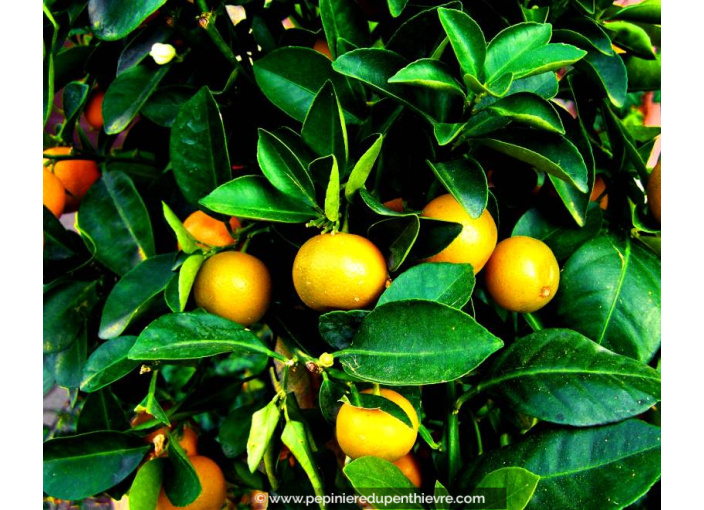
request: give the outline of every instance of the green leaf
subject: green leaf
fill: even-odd
[[[387,0],[388,7],[391,15],[395,18],[399,17],[402,13],[406,6],[409,0]]]
[[[628,238],[614,235],[604,235],[589,241],[573,254],[564,266],[561,276],[560,289],[556,298],[559,323],[577,331],[615,352],[646,362],[650,361],[660,347],[661,335],[660,260],[646,249]]]
[[[66,229],[55,215],[45,207],[43,207],[43,227],[44,243],[43,258],[49,260],[69,260],[75,257],[83,251],[82,248],[83,243],[79,236],[75,233]]]
[[[178,279],[179,311],[184,311],[187,304],[190,293],[198,272],[205,259],[203,255],[198,254],[191,255],[185,260],[180,269]]]
[[[328,185],[326,191],[324,207],[326,216],[329,220],[335,222],[339,220],[340,198],[340,178],[337,160],[334,155],[330,157],[332,163]]]
[[[116,2],[109,0],[88,0],[88,11],[92,31],[98,38],[110,41],[122,38],[140,26],[142,22],[159,8],[166,3],[166,0],[123,0]]]
[[[316,96],[305,119],[301,133],[303,141],[320,157],[334,155],[342,169],[346,168],[348,156],[348,144],[347,131],[343,112],[335,91],[332,81],[327,81]]]
[[[192,87],[177,85],[167,85],[167,86],[159,88],[157,92],[151,96],[143,106],[141,112],[144,116],[153,122],[163,127],[171,128],[182,105],[192,98],[195,91]]]
[[[625,55],[624,62],[627,70],[628,84],[628,91],[652,91],[661,89],[661,57],[659,54],[656,60],[648,60],[629,55]]]
[[[129,358],[137,360],[175,360],[196,359],[230,352],[243,353],[257,353],[272,354],[251,331],[236,323],[217,316],[201,312],[175,313],[161,316],[144,329],[129,353]]]
[[[59,352],[65,350],[76,340],[84,326],[84,324],[97,301],[97,281],[90,282],[74,281],[65,281],[58,284],[45,288],[43,295],[43,350],[45,354]]]
[[[602,510],[610,506],[627,507],[645,494],[660,477],[660,464],[661,434],[660,429],[634,418],[614,425],[582,429],[561,429],[526,435],[521,441],[488,452],[477,458],[460,479],[458,492],[470,491],[482,477],[495,470],[510,465],[524,468],[540,476],[540,481],[528,508],[578,508],[588,510]],[[624,483],[610,483],[615,479],[622,479]]]
[[[548,102],[537,95],[527,92],[512,94],[492,104],[489,108],[502,116],[517,122],[556,133],[565,134],[565,129],[555,108]]]
[[[269,182],[279,191],[294,200],[305,203],[310,206],[315,207],[315,190],[310,175],[295,154],[280,140],[272,134],[259,128],[259,141],[257,147],[257,158],[259,165]]]
[[[480,217],[486,208],[488,197],[488,187],[485,173],[477,161],[473,159],[460,159],[443,163],[436,163],[426,162],[443,185],[462,206],[469,216],[476,219]]]
[[[430,7],[423,6],[423,10],[405,20],[393,34],[386,44],[386,48],[399,54],[411,61],[427,57],[435,52],[440,42],[445,38],[445,33],[439,19],[437,11],[439,7],[444,7],[461,10],[463,5],[458,1],[451,1],[443,5]]]
[[[475,284],[475,277],[473,269],[470,264],[436,263],[425,263],[414,267],[404,272],[394,279],[391,285],[381,296],[376,306],[378,307],[391,302],[418,299],[438,302],[459,309],[463,308],[469,301]]]
[[[151,373],[150,384],[146,397],[137,405],[137,410],[143,410],[154,417],[154,419],[170,428],[172,426],[168,416],[156,398],[157,382],[159,370],[153,370]]]
[[[363,379],[383,384],[412,386],[439,383],[457,379],[472,371],[503,345],[502,341],[487,331],[472,318],[460,311],[443,304],[422,300],[395,301],[378,307],[365,318],[350,347],[338,353],[346,372]],[[469,344],[466,338],[473,338]]]
[[[183,225],[183,224],[164,201],[162,203],[164,218],[175,234],[182,251],[188,254],[194,253],[198,248],[195,238],[190,233]]]
[[[501,353],[493,362],[479,388],[487,391],[498,400],[508,402],[513,409],[545,421],[576,426],[589,426],[615,422],[641,414],[659,401],[661,380],[659,372],[641,362],[613,353],[578,333],[567,329],[545,329],[518,340]]]
[[[370,210],[381,216],[398,217],[416,216],[419,213],[411,211],[397,212],[385,206],[373,195],[367,190],[362,188],[360,191],[360,195],[363,201],[368,207]]]
[[[198,498],[202,491],[202,487],[198,475],[190,461],[186,453],[177,441],[172,438],[171,434],[167,431],[168,443],[169,462],[166,466],[163,485],[166,495],[171,503],[175,506],[180,507],[187,506]]]
[[[380,395],[369,394],[361,392],[358,396],[358,403],[353,404],[345,394],[340,400],[346,404],[359,409],[379,410],[391,416],[400,421],[409,428],[413,429],[413,424],[407,413],[398,405],[394,402]]]
[[[62,101],[64,112],[65,121],[62,132],[73,134],[73,127],[81,112],[83,106],[88,98],[90,88],[87,84],[79,82],[70,82],[64,89],[62,97]]]
[[[610,16],[610,19],[617,20],[623,20],[639,22],[659,25],[661,22],[661,0],[645,0],[644,2],[619,9],[614,14]]]
[[[317,93],[328,80],[332,81],[341,103],[347,123],[360,124],[360,119],[350,106],[355,104],[351,91],[343,78],[333,72],[330,60],[326,57],[310,48],[292,47],[282,47],[273,51],[254,63],[254,74],[260,89],[272,103],[299,122],[303,122]],[[290,65],[293,61],[297,65]]]
[[[623,61],[618,54],[606,55],[597,51],[590,50],[585,58],[576,64],[575,67],[584,73],[593,82],[600,87],[614,106],[619,107],[623,107],[626,101],[628,88],[628,75]]]
[[[171,161],[175,178],[185,198],[190,202],[195,203],[213,190],[231,179],[231,168],[223,124],[217,104],[208,88],[203,86],[193,97],[181,106],[172,126],[169,148]]]
[[[320,315],[318,329],[323,340],[331,346],[337,349],[343,349],[348,347],[351,343],[355,334],[362,322],[369,312],[365,310],[352,310],[348,311],[333,311]]]
[[[129,426],[126,416],[121,407],[122,404],[117,399],[110,389],[106,388],[88,395],[78,417],[77,428],[77,432],[80,434],[97,431],[124,430]]]
[[[97,391],[109,385],[125,376],[139,365],[138,361],[128,359],[127,355],[137,338],[133,336],[125,336],[112,339],[103,343],[90,355],[83,370],[83,378],[80,385],[81,390],[89,393]]]
[[[338,46],[338,41],[343,38],[357,47],[367,47],[370,41],[368,24],[361,9],[354,0],[321,0],[319,4],[320,16],[325,34],[333,59],[344,53],[343,49]]]
[[[521,467],[506,467],[498,469],[487,474],[478,484],[476,488],[506,488],[506,510],[523,510],[531,500],[541,477]],[[489,501],[485,500],[483,506],[490,507],[494,505],[489,495]],[[498,504],[504,505],[503,498],[502,501]]]
[[[345,186],[345,198],[351,201],[356,191],[363,190],[366,181],[372,170],[381,150],[384,138],[383,134],[379,134],[374,142],[365,152],[355,165]]]
[[[99,333],[100,338],[107,339],[116,338],[132,323],[150,309],[156,300],[161,299],[161,294],[171,279],[177,275],[172,270],[175,262],[173,254],[165,254],[149,258],[125,274],[114,287],[108,297],[101,317]]]
[[[494,97],[503,97],[510,89],[510,87],[513,82],[514,75],[511,72],[502,76],[491,83],[486,85],[482,84],[480,80],[470,74],[465,74],[463,77],[464,82],[468,89],[472,91],[476,94],[487,94]]]
[[[390,83],[399,83],[422,87],[426,87],[453,94],[465,97],[464,91],[459,83],[454,77],[449,67],[441,61],[430,59],[421,59],[411,63],[400,70],[387,81]]]
[[[513,129],[493,133],[490,137],[482,138],[482,143],[498,151],[525,162],[538,169],[574,185],[582,192],[588,192],[588,172],[583,157],[571,142],[558,134],[544,133],[523,129]]]
[[[450,510],[450,505],[448,502],[448,496],[450,496],[449,492],[443,484],[438,480],[436,480],[433,493],[436,498],[443,498],[441,499],[437,499],[437,502],[435,504],[435,510]]]
[[[317,468],[309,442],[307,428],[305,424],[299,421],[287,421],[283,432],[281,438],[283,442],[289,449],[300,465],[306,473],[311,483],[316,494],[322,497],[324,493],[323,482]],[[321,509],[325,509],[325,503],[320,503]]]
[[[318,216],[316,211],[307,205],[292,199],[272,187],[264,177],[260,176],[248,175],[233,180],[219,187],[200,201],[202,205],[215,212],[235,217],[287,223],[303,223]]]
[[[43,490],[52,497],[69,500],[81,500],[87,497],[98,494],[114,486],[123,480],[136,469],[150,447],[133,435],[117,432],[107,432],[103,431],[52,439],[45,442],[43,446]]]
[[[533,6],[530,8],[521,6],[522,13],[525,21],[529,22],[546,23],[550,11],[550,7],[543,7]]]
[[[461,135],[462,138],[479,137],[491,133],[508,125],[510,121],[506,118],[488,110],[477,113],[471,116],[469,120],[464,124],[456,124],[436,123],[434,127],[434,134],[439,145],[444,146],[449,144]]]
[[[86,328],[82,328],[72,344],[66,349],[55,354],[54,367],[54,375],[57,385],[70,389],[78,388],[80,384],[82,374],[87,355],[87,337]]]
[[[591,202],[584,227],[576,227],[572,224],[568,225],[559,222],[555,217],[535,208],[528,210],[518,221],[514,227],[511,236],[526,236],[541,240],[550,247],[558,261],[564,260],[577,250],[581,245],[597,236],[601,230],[603,219],[603,214],[598,204]]]
[[[413,258],[422,260],[433,256],[439,253],[447,247],[462,231],[462,224],[435,219],[421,217],[420,220],[421,227],[418,238],[414,246],[412,253]]]
[[[251,425],[248,438],[246,442],[247,462],[250,472],[254,472],[259,465],[278,425],[280,418],[280,410],[276,400],[269,403],[264,407],[254,413],[251,418]]]
[[[611,45],[611,40],[607,34],[600,25],[591,19],[586,17],[579,17],[567,21],[560,29],[554,30],[553,35],[553,40],[557,42],[564,42],[572,44],[585,50],[596,50],[607,56],[613,55],[614,51]]]
[[[487,47],[484,35],[478,24],[467,14],[459,10],[439,8],[438,15],[441,23],[458,60],[463,74],[469,74],[479,80],[484,79],[483,69],[487,53]]]
[[[112,171],[103,174],[101,178],[93,184],[84,197],[76,217],[76,223],[82,236],[88,236],[95,247],[95,257],[104,265],[119,275],[123,275],[131,269],[155,254],[154,238],[148,211],[132,181],[127,175],[119,171]]]
[[[129,510],[154,510],[157,506],[163,478],[163,474],[167,460],[163,458],[154,458],[145,463],[138,471],[129,490]]]
[[[230,458],[234,458],[238,457],[246,451],[248,437],[250,430],[256,405],[246,405],[233,409],[222,423],[218,432],[218,441],[226,457]]]
[[[379,221],[368,228],[368,237],[382,252],[385,256],[388,268],[392,272],[397,271],[406,259],[417,238],[420,228],[420,222],[417,216],[407,216],[403,217],[395,217]]]
[[[111,83],[106,92],[103,102],[102,110],[104,121],[104,129],[107,134],[117,134],[126,129],[149,98],[169,70],[169,66],[160,66],[156,68],[145,65],[138,65],[122,73]]]
[[[578,8],[582,10],[588,14],[594,14],[596,8],[595,4],[595,0],[572,0],[572,2],[576,4]]]
[[[342,405],[340,399],[346,394],[347,386],[333,379],[331,379],[324,373],[318,397],[318,402],[321,413],[327,422],[334,425],[337,413]]]
[[[606,29],[614,34],[612,37],[615,44],[635,55],[644,59],[655,60],[656,56],[653,50],[653,44],[649,36],[645,30],[637,25],[624,21],[613,21],[604,25]]]
[[[160,24],[150,25],[143,30],[138,31],[124,47],[117,62],[116,74],[118,75],[140,63],[149,56],[153,44],[168,42],[169,37],[172,35],[172,30],[164,23]]]
[[[389,496],[394,497],[412,497],[419,492],[397,466],[385,460],[372,456],[366,456],[354,460],[344,467],[343,471],[355,489],[361,496],[370,498],[374,496],[381,497]],[[404,502],[403,508],[409,510],[422,510],[426,508],[412,499]],[[375,502],[375,507],[382,508],[396,508],[393,504],[385,505],[382,501],[378,506]]]
[[[45,126],[53,110],[55,91],[57,90],[55,76],[55,58],[54,53],[57,40],[57,32],[59,28],[50,11],[45,2],[44,7],[44,15],[48,18],[52,25],[51,39],[48,45],[46,39],[43,40],[43,50],[44,54],[43,59],[43,126]]]

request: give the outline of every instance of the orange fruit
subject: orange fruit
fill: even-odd
[[[174,437],[189,457],[197,454],[198,435],[192,427],[186,423],[179,432],[175,433]],[[177,425],[173,423],[171,429],[165,426],[159,428],[144,437],[144,442],[151,444],[158,435],[163,435],[166,437],[167,432],[174,429]],[[131,421],[130,424],[133,428],[154,418],[151,414],[145,412],[137,414]]]
[[[201,211],[196,211],[187,217],[183,224],[187,231],[199,242],[209,246],[221,247],[231,245],[236,242],[226,227],[225,223],[214,218]],[[240,228],[241,224],[237,218],[231,216],[229,224],[233,232]]]
[[[328,59],[333,60],[329,46],[327,42],[323,39],[317,39],[314,44],[313,49],[327,57]]]
[[[606,210],[608,206],[608,194],[603,194],[606,188],[606,184],[602,176],[598,175],[595,179],[594,186],[590,197],[590,201],[595,202],[601,197],[602,197],[599,201],[600,208],[603,210]]]
[[[156,508],[156,510],[168,510],[181,508],[191,510],[218,510],[224,505],[227,495],[227,489],[224,475],[218,464],[206,456],[194,456],[189,459],[194,467],[202,488],[200,495],[191,503],[183,507],[177,507],[172,504],[168,498],[164,489],[161,490]]]
[[[247,326],[257,322],[263,317],[269,306],[271,291],[271,280],[269,272],[264,263],[254,256],[239,251],[227,251],[216,254],[204,262],[197,275],[193,288],[196,304],[209,312]]]
[[[659,161],[651,173],[648,181],[647,190],[648,204],[652,214],[656,218],[658,222],[661,222],[661,162]]]
[[[387,201],[382,204],[389,209],[399,213],[402,213],[404,209],[404,205],[403,200],[401,197]]]
[[[45,206],[58,218],[62,215],[65,206],[66,196],[64,187],[60,180],[47,168],[45,167],[43,171],[43,205]]]
[[[475,275],[482,269],[491,255],[496,245],[498,235],[495,221],[486,208],[478,219],[472,218],[452,195],[446,194],[436,198],[426,205],[422,212],[422,216],[463,224],[462,232],[443,251],[426,260],[430,262],[470,263],[473,267]]]
[[[91,95],[84,111],[86,120],[90,126],[97,130],[103,129],[104,121],[102,111],[102,106],[105,93],[102,91],[96,90]]]
[[[422,482],[421,469],[415,457],[412,453],[408,453],[408,454],[393,462],[411,482],[415,487],[420,488]]]
[[[294,261],[292,274],[294,286],[300,298],[310,308],[319,311],[360,309],[373,305],[385,289],[388,276],[386,262],[382,254],[376,246],[366,238],[353,234],[339,232],[328,234],[320,234],[308,240],[299,250]]]
[[[394,462],[409,453],[416,441],[419,424],[418,416],[412,404],[400,394],[390,389],[381,389],[379,394],[395,403],[407,413],[414,427],[412,428],[391,415],[378,409],[368,409],[358,408],[346,403],[342,405],[336,420],[336,435],[339,446],[346,455],[353,459],[369,455],[378,457],[390,462]],[[364,390],[363,393],[371,393],[373,390]]]
[[[59,160],[52,164],[50,160],[44,158],[44,166],[52,172],[61,182],[65,188],[66,192],[66,203],[65,212],[73,212],[77,210],[81,200],[88,190],[100,177],[100,173],[97,166],[96,161],[75,159],[76,160]],[[72,151],[71,147],[56,147],[45,150],[43,154],[60,156],[67,155],[71,155]]]
[[[496,247],[486,266],[485,273],[485,280],[488,291],[496,302],[505,309],[517,312],[535,312],[552,300],[558,290],[560,275],[558,263],[551,249],[540,240],[523,236],[516,236],[501,241]]]

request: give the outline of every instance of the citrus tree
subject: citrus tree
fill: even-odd
[[[507,0],[503,1],[409,0],[44,0],[44,218],[43,388],[66,387],[69,402],[57,426],[44,431],[44,505],[49,508],[90,498],[111,498],[132,509],[250,507],[268,500],[270,508],[302,508],[300,501],[276,501],[277,496],[316,496],[320,508],[359,508],[322,498],[328,494],[484,495],[489,499],[475,508],[614,508],[659,506],[660,448],[660,164],[653,150],[659,133],[640,108],[645,92],[660,102],[660,1],[651,0],[624,7],[607,0]],[[451,508],[449,502],[414,502],[394,508]]]

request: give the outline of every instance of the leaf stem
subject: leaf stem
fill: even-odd
[[[529,325],[533,330],[535,332],[541,331],[543,328],[542,324],[539,318],[535,315],[529,312],[522,314],[524,318]]]
[[[455,405],[456,397],[456,385],[454,381],[446,382],[447,396],[446,402],[447,410],[446,439],[447,448],[448,470],[447,478],[450,483],[453,481],[462,463],[460,447],[458,410]]]
[[[361,407],[362,404],[361,401],[359,392],[355,384],[349,381],[348,385],[349,387],[351,392],[351,396],[350,400],[352,404],[352,405]]]
[[[460,396],[456,401],[454,405],[455,409],[458,413],[464,403],[478,394],[482,389],[480,385],[479,385],[472,388],[467,392]]]
[[[481,432],[478,421],[473,413],[470,409],[469,413],[474,427],[477,444],[477,455],[483,455],[483,445]]]

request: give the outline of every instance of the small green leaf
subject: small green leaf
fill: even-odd
[[[183,225],[183,224],[164,201],[162,205],[164,217],[168,224],[174,232],[182,251],[188,254],[192,254],[198,249],[195,238],[190,233]]]
[[[523,510],[528,504],[532,498],[541,477],[521,467],[507,467],[498,469],[487,474],[477,485],[476,489],[485,488],[506,488],[506,510]],[[489,497],[489,501],[484,501],[484,506],[489,507],[493,506],[493,503]],[[496,502],[500,504],[504,504],[504,500]]]
[[[109,41],[121,39],[140,26],[144,20],[164,4],[167,0],[122,0],[118,3],[107,0],[89,0],[88,5],[88,12],[91,28],[98,38]]]
[[[218,436],[218,440],[226,457],[231,458],[237,458],[247,450],[247,444],[256,405],[252,404],[233,409],[219,427]]]
[[[443,250],[462,232],[463,227],[460,223],[448,222],[431,218],[420,217],[421,228],[418,237],[411,254],[413,258],[423,260],[433,256],[439,253]]]
[[[516,68],[520,68],[520,62],[522,58],[533,50],[547,45],[551,37],[551,24],[521,23],[509,27],[501,31],[489,42],[484,66],[487,82],[492,81],[499,77],[511,72]]]
[[[77,433],[81,434],[89,432],[102,431],[119,431],[126,430],[129,426],[127,418],[121,407],[121,403],[109,388],[104,388],[88,395],[78,417],[77,428]]]
[[[163,458],[154,458],[145,463],[138,471],[129,490],[129,510],[154,510],[157,506],[163,478],[163,473],[167,460]]]
[[[572,44],[582,49],[587,50],[595,49],[605,55],[613,55],[614,51],[611,45],[611,40],[607,34],[600,25],[591,19],[586,17],[580,17],[568,20],[560,29],[554,30],[553,35],[553,40],[557,42],[564,42]]]
[[[148,414],[152,415],[155,420],[166,425],[168,428],[172,425],[166,413],[158,401],[155,394],[159,370],[152,370],[148,392],[144,399],[138,404],[137,409],[139,410],[144,409]]]
[[[645,30],[637,25],[624,21],[613,21],[604,25],[607,30],[614,34],[612,37],[615,44],[620,47],[641,58],[652,60],[656,60],[656,55],[653,49],[653,44],[649,36]]]
[[[380,491],[384,495],[409,498],[411,499],[404,502],[403,508],[407,510],[423,510],[425,507],[419,503],[414,502],[413,496],[418,494],[418,490],[396,465],[380,458],[372,456],[366,456],[354,460],[344,467],[343,471],[356,491],[362,496],[370,498],[374,496],[380,497]]]
[[[291,199],[305,203],[310,206],[315,206],[315,190],[310,175],[295,154],[280,140],[272,134],[260,128],[257,149],[257,160],[262,171],[270,183],[279,191],[290,197]]]
[[[331,221],[335,222],[339,220],[340,198],[340,178],[337,161],[334,155],[330,158],[332,163],[328,185],[326,189],[325,202],[324,206],[326,217]]]
[[[565,129],[555,108],[548,102],[537,95],[527,92],[523,92],[510,95],[492,104],[489,108],[502,116],[517,122],[556,133],[565,134]]]
[[[323,340],[331,346],[337,349],[342,349],[346,348],[350,345],[355,334],[362,322],[369,312],[365,310],[352,310],[348,311],[333,311],[320,315],[318,329]]]
[[[260,463],[278,425],[280,418],[280,410],[276,401],[272,401],[264,407],[253,414],[251,420],[251,426],[246,445],[247,455],[247,462],[250,472],[254,472]]]
[[[661,25],[661,0],[646,0],[638,4],[626,6],[620,9],[610,16],[610,19],[617,20],[623,20]]]
[[[475,278],[473,268],[468,264],[436,263],[425,263],[414,267],[404,272],[394,279],[391,285],[381,296],[376,306],[378,307],[387,303],[412,299],[420,299],[438,302],[459,309],[463,308],[469,301],[475,284]]]
[[[369,45],[369,28],[363,12],[356,2],[349,0],[321,0],[319,4],[320,16],[325,34],[333,59],[344,53],[337,43],[341,38],[348,41],[357,47],[365,47]]]
[[[316,494],[322,497],[324,493],[323,482],[317,467],[309,444],[307,427],[304,423],[297,421],[287,421],[283,432],[281,438],[283,442],[289,449],[306,473],[311,483]],[[325,504],[321,502],[320,505],[321,509],[325,510]]]
[[[397,271],[404,262],[409,254],[417,238],[420,228],[420,222],[417,216],[411,215],[412,216],[396,217],[382,220],[370,226],[368,230],[368,238],[384,253],[389,271],[393,272]]]
[[[399,17],[403,12],[409,0],[387,0],[389,10],[391,15],[395,18]]]
[[[476,94],[487,94],[494,97],[503,97],[510,89],[514,77],[513,73],[507,73],[494,80],[492,83],[484,85],[477,78],[470,74],[465,74],[463,77],[464,82],[468,89],[472,91]]]
[[[125,336],[112,339],[100,345],[89,357],[83,369],[83,378],[80,385],[81,390],[89,393],[97,391],[124,377],[139,365],[138,361],[131,360],[126,356],[138,337],[132,336]]]
[[[366,181],[373,168],[381,149],[384,138],[384,136],[379,134],[373,144],[365,152],[355,165],[345,186],[345,198],[351,201],[356,191],[363,189]]]
[[[453,76],[448,66],[440,61],[431,59],[421,59],[411,63],[399,71],[387,81],[390,83],[401,83],[415,86],[432,88],[441,91],[465,97],[464,91],[459,83]]]
[[[398,217],[413,216],[419,213],[412,211],[397,212],[383,205],[377,198],[364,188],[360,190],[360,196],[369,209],[379,215],[393,217]]]
[[[97,301],[97,281],[90,282],[66,281],[52,286],[46,287],[43,294],[43,350],[44,354],[61,352],[74,343],[84,326],[86,320]]]
[[[394,402],[382,396],[378,395],[363,393],[358,394],[358,402],[354,405],[346,395],[342,397],[341,401],[346,404],[359,409],[379,410],[395,418],[403,423],[409,428],[413,428],[413,424],[407,413],[399,406]]]
[[[606,55],[597,51],[590,50],[585,58],[578,62],[575,67],[580,70],[604,91],[613,105],[620,108],[624,106],[627,96],[629,77],[622,59],[618,54]]]
[[[179,271],[178,284],[179,306],[179,311],[183,312],[187,304],[190,293],[198,272],[205,259],[203,255],[199,254],[192,254],[183,263]]]
[[[346,168],[348,156],[348,144],[347,131],[343,112],[333,85],[331,81],[327,81],[316,96],[306,116],[301,133],[303,141],[319,156],[324,157],[333,154],[342,168]]]
[[[71,345],[66,349],[55,354],[54,367],[54,375],[57,385],[70,389],[78,388],[81,380],[84,365],[86,361],[87,353],[87,336],[86,329],[84,326],[80,331]]]
[[[442,163],[435,163],[427,162],[434,173],[444,186],[461,205],[470,217],[479,218],[486,208],[488,197],[488,188],[486,175],[476,160],[469,158]]]
[[[480,81],[483,77],[483,68],[487,50],[485,37],[479,25],[468,15],[460,10],[448,9],[440,7],[438,11],[438,16],[457,58],[463,73],[472,75]]]
[[[190,461],[186,453],[177,441],[173,439],[170,432],[167,432],[168,442],[168,458],[169,462],[166,466],[163,481],[164,490],[170,502],[175,506],[187,506],[198,498],[202,491],[202,487],[198,475]]]

